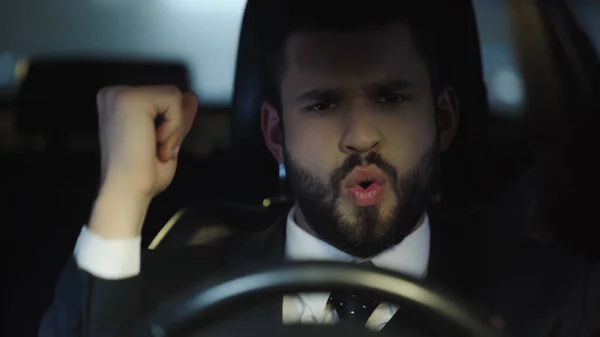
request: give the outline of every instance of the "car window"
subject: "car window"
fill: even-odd
[[[8,1],[3,3],[0,17],[3,27],[0,37],[2,44],[0,86],[8,86],[8,77],[16,62],[22,58],[43,57],[114,58],[183,61],[189,68],[194,89],[205,103],[212,105],[226,105],[231,101],[239,32],[245,4],[245,0],[205,1],[153,1],[149,2],[100,0],[86,1],[63,0],[51,3],[29,0],[25,1]]]

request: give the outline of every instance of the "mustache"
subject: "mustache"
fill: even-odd
[[[354,153],[348,156],[341,165],[333,174],[331,178],[331,185],[335,188],[339,187],[347,175],[351,173],[354,168],[362,166],[373,165],[377,166],[388,178],[394,187],[397,186],[397,182],[398,178],[396,169],[390,164],[377,152],[369,152],[366,156],[362,156],[358,153]]]

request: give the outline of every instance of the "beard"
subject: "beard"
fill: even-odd
[[[331,174],[329,181],[325,182],[293,161],[286,151],[285,156],[285,166],[289,184],[296,198],[297,204],[309,229],[319,238],[350,255],[363,258],[371,257],[401,242],[415,229],[426,210],[435,184],[439,168],[439,145],[436,141],[433,146],[421,156],[418,162],[400,177],[395,167],[387,162],[377,152],[372,152],[365,156],[355,153],[348,156],[340,167]],[[382,205],[378,204],[366,207],[354,205],[350,216],[340,209],[342,190],[342,181],[356,166],[375,165],[386,175],[394,193],[396,201],[391,210],[382,210]]]

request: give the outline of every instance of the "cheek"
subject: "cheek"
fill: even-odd
[[[293,160],[298,163],[303,167],[322,178],[328,179],[334,169],[340,165],[343,160],[338,149],[339,135],[337,131],[338,126],[333,123],[327,123],[325,120],[318,123],[309,123],[305,121],[296,120],[289,123],[295,125],[286,129],[286,150]]]
[[[382,128],[386,137],[386,143],[382,153],[385,159],[397,168],[399,175],[412,167],[421,157],[425,153],[431,148],[436,140],[436,128],[434,119],[418,118],[400,118],[403,120],[399,121],[397,116],[393,120],[389,120],[382,124]]]

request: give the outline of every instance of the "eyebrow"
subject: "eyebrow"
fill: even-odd
[[[365,85],[362,86],[363,91],[367,93],[370,96],[376,96],[383,93],[409,89],[414,87],[413,83],[405,79],[397,78],[389,78],[383,80]]]
[[[322,101],[339,101],[348,94],[349,90],[342,87],[336,88],[318,88],[309,90],[299,95],[295,100],[299,103]],[[386,79],[361,86],[363,90],[369,96],[373,97],[386,92],[390,92],[399,90],[403,90],[414,87],[413,83],[404,79],[395,78],[391,79]]]
[[[348,94],[348,90],[343,88],[338,88],[324,89],[318,88],[316,89],[309,90],[299,95],[295,100],[300,103],[306,102],[325,101],[338,101],[342,98]]]

